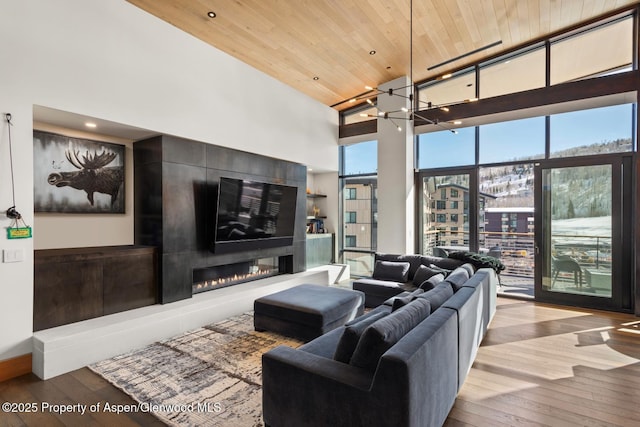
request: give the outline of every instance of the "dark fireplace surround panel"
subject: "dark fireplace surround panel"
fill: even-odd
[[[306,167],[296,163],[175,137],[162,135],[134,143],[135,244],[140,245],[149,245],[158,247],[159,302],[164,304],[192,297],[194,270],[277,256],[280,273],[297,273],[305,270],[306,182]],[[226,177],[284,184],[298,187],[293,245],[279,248],[257,249],[233,253],[217,254],[211,251],[211,245],[215,220],[214,215],[219,177]]]

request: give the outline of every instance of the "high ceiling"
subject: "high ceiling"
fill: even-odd
[[[638,2],[634,0],[413,0],[412,14],[409,0],[127,0],[131,3],[325,104],[332,106],[364,92],[366,86],[376,86],[404,75],[412,76],[414,81],[420,81],[566,28]],[[433,69],[429,68],[500,41],[502,43]],[[340,109],[350,106],[345,102],[335,107]],[[215,18],[208,17],[207,12],[215,12]]]

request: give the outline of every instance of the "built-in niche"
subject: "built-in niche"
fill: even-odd
[[[159,300],[162,304],[192,297],[194,290],[194,276],[213,267],[244,263],[269,258],[277,258],[278,274],[300,272],[305,270],[306,167],[295,163],[231,149],[170,136],[159,136],[134,143],[135,244],[158,247]],[[218,183],[221,177],[269,182],[298,187],[297,196],[293,245],[219,254],[211,251]]]

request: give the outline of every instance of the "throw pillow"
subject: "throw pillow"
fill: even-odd
[[[415,299],[416,298],[411,295],[406,295],[408,296],[400,297],[393,298],[392,311],[393,312],[405,306]]]
[[[420,284],[420,289],[423,289],[424,291],[428,291],[434,288],[441,282],[444,280],[444,275],[440,273],[438,273]]]
[[[387,312],[383,311],[381,312],[373,313],[368,316],[363,316],[347,323],[345,328],[334,353],[334,360],[345,363],[349,363],[353,353],[360,339],[362,334],[367,327],[388,314]]]
[[[425,299],[429,301],[432,312],[439,308],[440,306],[454,294],[453,289],[450,284],[446,282],[442,282],[433,289],[429,291],[425,292],[417,297],[417,299]]]
[[[433,276],[440,273],[439,272],[424,265],[420,265],[416,271],[413,280],[413,284],[419,287],[421,284]]]
[[[431,263],[430,268],[437,272],[441,274],[446,278],[452,271],[451,269],[447,269],[439,267],[434,264],[432,264]]]
[[[453,289],[454,292],[456,292],[466,283],[469,278],[469,274],[467,270],[463,268],[459,267],[450,274],[449,273],[448,277],[444,280],[449,283]]]
[[[401,297],[397,297],[393,299],[392,312],[400,308],[405,306],[414,300],[420,294],[424,293],[424,289],[416,289],[408,295]]]
[[[351,359],[350,364],[373,372],[376,370],[380,357],[390,348],[394,345],[406,334],[426,318],[427,318],[431,310],[429,302],[419,298],[412,302],[400,310],[393,312],[369,326],[364,331],[358,343]]]
[[[372,277],[378,280],[385,280],[399,282],[407,282],[410,263],[406,262],[377,261],[376,261]]]

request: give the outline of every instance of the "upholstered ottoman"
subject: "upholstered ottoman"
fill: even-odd
[[[362,314],[364,310],[364,292],[318,285],[305,284],[259,298],[254,303],[254,327],[256,331],[271,331],[305,341],[309,341],[334,329]]]

